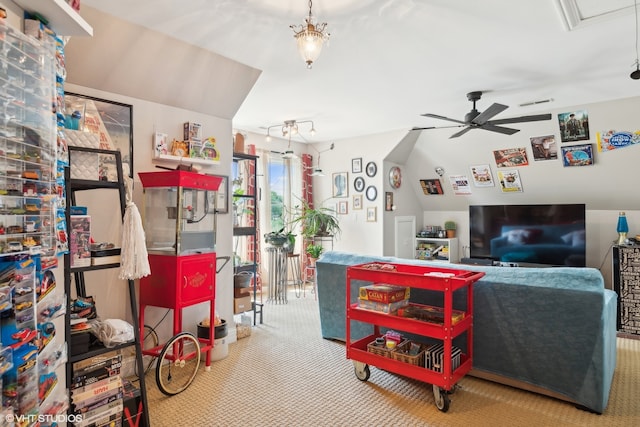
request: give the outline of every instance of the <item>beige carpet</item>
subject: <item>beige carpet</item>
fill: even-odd
[[[461,388],[452,395],[450,409],[445,414],[435,407],[431,385],[398,376],[372,367],[369,382],[361,382],[355,377],[352,362],[346,359],[344,345],[321,338],[317,303],[308,292],[306,298],[297,298],[291,293],[287,305],[265,304],[264,324],[254,327],[251,336],[229,346],[229,357],[212,363],[211,372],[205,372],[203,363],[192,385],[180,395],[167,397],[157,390],[153,371],[146,377],[152,426],[456,426],[640,426],[640,340],[618,338],[618,361],[608,406],[604,414],[598,415],[579,410],[569,403],[467,376],[460,382]]]

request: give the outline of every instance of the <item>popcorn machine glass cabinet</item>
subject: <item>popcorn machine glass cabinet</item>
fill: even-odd
[[[144,226],[147,249],[150,254],[181,255],[200,253],[215,252],[216,233],[215,208],[216,192],[221,179],[217,177],[182,171],[139,173],[144,189]]]

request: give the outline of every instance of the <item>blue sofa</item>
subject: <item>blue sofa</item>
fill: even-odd
[[[485,272],[485,276],[473,285],[474,310],[473,347],[474,355],[472,375],[572,402],[581,408],[601,414],[607,406],[616,360],[616,320],[617,296],[615,292],[605,289],[602,274],[596,269],[583,267],[519,268],[459,265],[454,268]],[[399,259],[390,257],[366,256],[334,251],[325,253],[316,263],[316,273],[322,337],[345,341],[346,329],[346,266],[376,261],[444,267],[440,262]],[[411,300],[418,303],[439,304],[433,292],[412,289]],[[372,325],[352,321],[351,336],[353,340],[372,333]],[[454,306],[464,306],[466,295],[454,295]],[[366,283],[354,281],[352,285],[351,301],[356,301],[358,285]]]

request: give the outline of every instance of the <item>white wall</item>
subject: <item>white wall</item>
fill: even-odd
[[[204,168],[203,172],[229,176],[230,172],[232,149],[232,129],[230,120],[220,119],[212,116],[71,84],[67,84],[64,88],[68,91],[133,105],[134,157],[134,201],[144,216],[142,200],[142,186],[137,174],[143,171],[158,171],[152,160],[152,141],[154,130],[168,134],[170,139],[182,139],[182,124],[187,121],[194,121],[202,124],[203,137],[215,136],[221,159],[220,164]],[[102,318],[123,318],[131,321],[129,309],[127,284],[117,279],[118,269],[87,273],[88,292],[96,298],[98,311]],[[117,196],[101,189],[101,191],[78,195],[78,205],[86,204],[92,217],[92,234],[97,241],[121,242],[121,219],[119,215]],[[216,309],[222,317],[230,322],[233,317],[233,274],[230,262],[217,276]],[[218,256],[231,255],[232,249],[231,214],[219,214],[218,219],[217,252]],[[195,332],[197,323],[209,314],[208,304],[201,304],[184,309],[184,330]],[[151,307],[146,310],[145,324],[155,325],[167,310]],[[161,341],[171,336],[171,313],[163,323],[159,332]],[[175,168],[176,164],[164,163],[168,167]]]
[[[468,205],[476,204],[586,203],[587,212],[587,266],[601,269],[607,285],[611,288],[611,245],[616,236],[615,228],[619,211],[626,211],[631,235],[640,234],[640,197],[635,197],[637,184],[640,180],[640,144],[608,152],[597,153],[596,133],[611,129],[631,131],[638,131],[637,113],[640,109],[640,96],[616,101],[589,104],[558,110],[542,111],[552,113],[552,121],[513,124],[521,132],[508,136],[481,130],[473,130],[458,139],[448,139],[455,129],[429,130],[421,132],[413,148],[402,157],[388,151],[398,143],[406,141],[411,132],[401,132],[337,141],[335,150],[322,156],[322,166],[326,174],[350,170],[350,158],[362,156],[364,161],[375,160],[378,164],[378,174],[374,179],[366,178],[367,184],[372,183],[379,187],[379,198],[373,205],[378,207],[378,219],[383,212],[384,223],[369,224],[364,221],[364,213],[350,211],[341,221],[347,231],[336,244],[336,249],[378,255],[392,255],[394,250],[393,221],[396,216],[416,215],[418,230],[424,225],[442,225],[447,219],[458,222],[461,256],[469,256]],[[502,193],[500,187],[480,188],[473,187],[470,195],[454,195],[448,175],[462,174],[470,176],[470,165],[489,164],[496,180],[496,165],[492,150],[525,146],[530,165],[518,168],[524,189],[523,193]],[[555,134],[557,147],[587,143],[593,144],[595,162],[593,166],[563,167],[561,160],[534,161],[529,137]],[[590,140],[571,143],[561,143],[556,114],[576,110],[586,110],[589,115]],[[445,195],[424,195],[418,180],[440,178],[444,188]],[[394,165],[400,166],[403,173],[403,183],[400,189],[392,190],[387,179],[388,169]],[[393,191],[396,211],[384,213],[384,191]],[[317,193],[321,200],[331,195],[330,181],[318,181]],[[437,165],[445,169],[444,177],[439,177],[434,170]],[[353,192],[353,174],[349,174],[350,196]]]

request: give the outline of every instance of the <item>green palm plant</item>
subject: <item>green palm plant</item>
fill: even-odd
[[[306,201],[302,201],[302,205],[296,207],[292,215],[291,225],[297,224],[302,228],[301,233],[304,237],[309,238],[316,236],[321,236],[338,235],[341,231],[340,225],[336,215],[335,210],[325,207],[315,208],[311,208]]]

